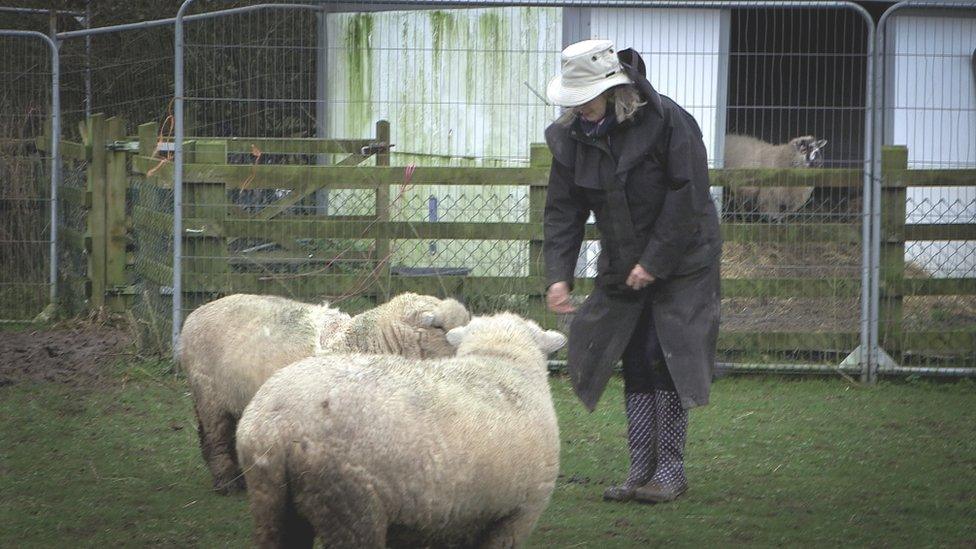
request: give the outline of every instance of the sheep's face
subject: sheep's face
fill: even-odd
[[[453,356],[456,349],[446,340],[446,334],[451,329],[466,325],[470,320],[470,314],[462,304],[453,299],[442,300],[435,297],[407,293],[396,296],[386,306],[391,313],[391,320],[399,325],[407,337],[414,338],[421,358],[432,358]]]
[[[793,146],[795,153],[793,163],[793,167],[819,168],[824,165],[822,150],[827,144],[827,140],[823,139],[818,139],[814,136],[803,136],[792,139],[789,143]]]
[[[511,313],[502,313],[491,316],[475,317],[465,326],[452,329],[447,333],[447,340],[455,347],[460,346],[464,340],[477,334],[490,333],[503,340],[510,340],[512,335],[522,334],[531,338],[542,352],[547,355],[560,349],[566,344],[567,340],[565,336],[556,330],[544,330],[534,322]]]

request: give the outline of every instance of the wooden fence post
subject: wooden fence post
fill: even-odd
[[[228,253],[225,224],[227,213],[226,182],[188,182],[184,183],[184,261],[184,287],[189,286],[189,290],[184,290],[184,305],[190,309],[212,299],[211,293],[229,293],[234,291],[225,275],[229,272]],[[185,144],[187,164],[227,164],[227,147],[225,141],[197,141]],[[189,220],[200,220],[202,227],[197,223]]]
[[[87,171],[87,191],[86,202],[89,207],[87,215],[87,225],[85,237],[85,246],[88,253],[87,271],[88,281],[87,294],[90,308],[97,309],[105,306],[106,282],[106,193],[107,186],[106,175],[107,151],[105,146],[107,133],[106,121],[103,114],[93,114],[88,119],[86,127],[88,144],[90,143],[92,152]]]
[[[376,273],[376,280],[382,282],[376,286],[378,290],[389,280],[390,273],[391,251],[390,239],[386,237],[375,239],[375,253],[377,262],[381,262]],[[390,221],[390,185],[382,184],[376,187],[375,196],[375,215],[379,223],[385,223]],[[389,147],[390,141],[390,123],[385,120],[378,120],[375,126],[376,141],[382,146]],[[387,147],[385,150],[376,154],[376,166],[390,166],[390,153]],[[382,299],[384,301],[390,298],[388,285]]]
[[[539,186],[530,186],[529,193],[529,222],[534,225],[542,225],[543,221],[547,187]],[[539,240],[531,240],[529,246],[529,277],[544,277],[543,241]],[[551,153],[545,144],[534,143],[530,147],[530,167],[537,168],[549,168],[552,161]]]
[[[528,315],[547,328],[557,328],[556,318],[546,308],[544,299],[545,287],[545,265],[543,251],[543,241],[538,239],[529,239],[529,256],[528,275],[538,289],[538,293],[529,297],[529,304]],[[529,185],[529,224],[534,227],[543,227],[547,187],[536,185]],[[551,165],[552,157],[548,148],[545,144],[535,143],[530,145],[530,168],[547,168]]]
[[[137,132],[139,144],[139,155],[145,157],[151,157],[155,149],[157,143],[159,126],[157,122],[152,122],[139,125]]]
[[[107,293],[105,302],[109,310],[114,313],[125,312],[127,303],[124,291],[126,286],[126,275],[125,271],[127,262],[126,249],[127,245],[126,196],[128,187],[127,170],[127,151],[113,149],[106,152],[106,181],[104,198],[105,206],[105,229],[106,233],[105,250],[105,288]],[[124,121],[120,118],[114,116],[107,121],[106,143],[122,140],[125,136]]]
[[[905,255],[906,187],[902,174],[907,169],[908,149],[903,146],[885,146],[882,151],[881,225],[880,230],[881,242],[880,273],[879,338],[881,347],[891,353],[899,351],[902,345],[902,327]]]

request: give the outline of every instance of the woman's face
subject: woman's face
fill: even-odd
[[[602,120],[605,116],[607,108],[607,100],[604,94],[601,94],[588,102],[574,108],[578,115],[589,122],[596,122]]]

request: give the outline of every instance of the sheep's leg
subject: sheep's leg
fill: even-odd
[[[194,408],[198,423],[197,428],[197,432],[202,456],[205,462],[209,465],[212,453],[212,447],[208,436],[205,430],[199,409],[195,403]]]
[[[310,549],[314,546],[315,532],[311,524],[297,513],[289,504],[286,509],[270,507],[262,507],[267,501],[258,498],[258,505],[252,505],[252,516],[255,524],[254,535],[254,545],[263,549],[281,548],[298,549]],[[252,501],[256,500],[252,494]]]
[[[541,513],[542,506],[535,506],[531,508],[521,508],[493,524],[486,532],[481,542],[478,546],[485,549],[510,548],[524,545],[532,531]]]
[[[256,546],[262,548],[313,548],[315,533],[311,523],[299,514],[291,498],[283,464],[275,463],[275,459],[282,456],[272,456],[268,458],[258,458],[259,464],[255,464],[253,458],[247,462],[252,466],[247,468],[250,487],[249,499],[254,528],[253,538]]]
[[[376,548],[381,549],[387,546],[388,520],[378,497],[365,481],[347,472],[346,476],[326,474],[321,480],[327,489],[313,489],[303,490],[298,500],[298,507],[305,511],[325,547],[340,549]]]
[[[286,512],[281,533],[282,546],[287,548],[304,549],[312,549],[315,538],[315,532],[311,523],[306,520],[297,513],[293,506],[288,505]]]
[[[197,406],[198,428],[202,454],[212,475],[214,488],[218,493],[227,494],[242,490],[246,487],[239,467],[235,450],[235,442],[236,418],[225,412]]]

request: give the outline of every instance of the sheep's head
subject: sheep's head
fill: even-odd
[[[792,163],[794,167],[821,168],[824,164],[822,150],[827,144],[827,140],[808,135],[794,138],[790,142],[795,152],[794,159]]]
[[[567,338],[560,332],[553,330],[544,330],[536,323],[512,313],[501,313],[491,316],[474,317],[466,326],[454,328],[447,332],[447,341],[456,347],[460,347],[463,342],[479,335],[485,336],[495,341],[508,342],[529,339],[546,355],[558,350],[566,344]]]
[[[446,335],[449,330],[466,325],[470,320],[470,314],[462,304],[453,299],[441,299],[431,296],[406,293],[395,297],[385,304],[377,308],[386,311],[379,316],[395,327],[394,332],[401,334],[401,344],[406,349],[415,349],[404,354],[416,354],[422,358],[431,358],[451,356],[455,354],[455,349],[447,342]]]

